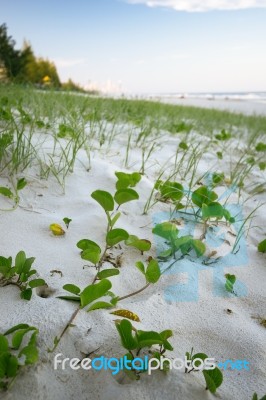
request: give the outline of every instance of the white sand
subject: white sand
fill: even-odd
[[[18,251],[23,249],[27,256],[36,256],[35,265],[39,273],[55,291],[48,299],[41,298],[35,292],[30,302],[21,300],[17,287],[8,286],[0,289],[0,302],[1,306],[0,325],[2,332],[18,323],[27,323],[40,328],[38,343],[40,351],[40,360],[35,366],[24,369],[9,393],[0,395],[4,399],[24,400],[28,399],[49,400],[91,399],[114,400],[179,399],[198,400],[216,398],[226,400],[250,400],[255,390],[260,397],[266,393],[265,363],[266,355],[266,331],[253,316],[265,317],[265,289],[266,269],[265,256],[257,251],[258,241],[264,239],[266,222],[265,206],[259,209],[254,224],[260,227],[250,230],[247,242],[249,260],[247,266],[225,268],[226,272],[235,273],[238,279],[247,286],[248,292],[246,296],[214,297],[213,292],[213,272],[215,265],[199,271],[199,301],[169,301],[164,295],[168,287],[186,279],[186,275],[176,272],[163,275],[158,283],[137,296],[122,301],[119,307],[128,309],[140,315],[141,323],[132,323],[138,328],[148,330],[172,329],[174,334],[170,340],[174,348],[174,352],[167,352],[168,357],[182,357],[193,347],[196,352],[203,352],[219,361],[230,359],[245,359],[250,362],[250,371],[224,371],[224,382],[215,396],[205,390],[205,383],[201,373],[184,374],[184,371],[170,371],[167,375],[157,372],[150,376],[142,376],[140,381],[121,385],[109,372],[60,370],[53,371],[53,356],[60,352],[66,357],[80,357],[95,350],[98,355],[121,357],[124,353],[114,322],[115,317],[106,310],[100,310],[89,313],[80,311],[75,321],[76,326],[68,330],[54,354],[46,353],[47,348],[52,346],[54,337],[60,333],[76,308],[76,304],[57,299],[57,295],[64,293],[62,286],[67,283],[74,283],[83,288],[91,282],[95,273],[93,268],[82,268],[84,264],[76,247],[77,240],[88,238],[103,245],[106,222],[102,209],[89,195],[96,189],[104,189],[114,193],[115,183],[114,171],[121,170],[124,158],[128,127],[125,126],[114,148],[107,154],[104,149],[93,152],[92,169],[88,172],[78,160],[73,174],[67,178],[65,195],[61,194],[60,187],[51,179],[47,182],[36,179],[33,169],[26,174],[29,184],[21,194],[21,206],[15,212],[0,212],[1,228],[0,235],[1,255],[14,257]],[[159,203],[146,215],[142,215],[143,207],[156,180],[156,173],[173,152],[180,139],[172,135],[157,141],[161,145],[152,156],[145,176],[137,187],[141,199],[121,207],[122,216],[117,226],[122,227],[131,233],[152,241],[153,246],[149,254],[156,255],[155,240],[151,233],[153,213],[169,210],[169,205]],[[123,247],[121,274],[111,279],[114,293],[123,295],[142,287],[145,282],[134,266],[135,260],[145,260],[148,255],[140,256],[138,251]],[[63,224],[62,219],[67,216],[73,219],[64,237],[54,237],[49,231],[49,225],[54,222]],[[134,147],[130,155],[130,171],[137,171],[140,167],[140,150]],[[216,158],[207,152],[199,166],[199,173],[216,165]],[[265,192],[254,197],[244,205],[245,215],[265,198]],[[250,179],[259,182],[265,181],[265,175],[259,170]],[[87,166],[86,152],[80,151],[78,158]],[[50,274],[50,270],[61,270],[64,276]],[[1,208],[8,203],[1,197]],[[232,309],[232,314],[227,314],[226,309]],[[227,169],[226,165],[221,163],[221,169]],[[3,185],[7,180],[1,179]]]

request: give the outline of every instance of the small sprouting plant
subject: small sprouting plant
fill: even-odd
[[[234,285],[236,281],[236,276],[234,275],[232,275],[228,273],[226,274],[225,275],[226,280],[225,285],[225,289],[229,292],[235,294],[234,289]]]
[[[132,326],[131,322],[126,319],[121,320],[116,320],[115,325],[120,336],[121,342],[122,345],[127,352],[124,356],[127,360],[127,364],[130,369],[125,370],[128,374],[128,375],[134,379],[139,379],[141,373],[146,372],[143,356],[149,351],[149,357],[160,359],[164,355],[167,350],[172,351],[173,347],[168,340],[173,334],[171,330],[165,330],[161,332],[151,331],[146,331],[138,330]],[[153,346],[158,346],[158,349],[153,348]]]
[[[230,132],[225,131],[225,129],[223,129],[220,133],[215,135],[215,139],[219,140],[220,141],[225,141],[229,140],[232,136]]]
[[[192,347],[191,352],[186,352],[186,354],[187,362],[192,366],[190,367],[185,369],[185,373],[189,373],[193,371],[199,371],[201,370],[205,379],[206,385],[206,390],[210,390],[211,393],[215,393],[218,387],[222,384],[223,380],[223,375],[221,371],[217,366],[213,369],[197,369],[193,368],[192,363],[197,367],[201,366],[201,361],[203,361],[209,357],[206,354],[202,353],[193,354],[193,349]]]
[[[68,229],[70,224],[72,221],[73,220],[67,217],[66,217],[64,218],[63,219],[63,220],[65,224],[67,229]]]
[[[30,278],[38,272],[34,269],[31,269],[33,262],[34,264],[35,259],[34,257],[26,258],[26,255],[24,251],[20,251],[15,258],[15,264],[16,265],[12,266],[12,257],[6,258],[0,255],[0,286],[15,285],[20,289],[21,293],[21,298],[26,300],[30,300],[32,296],[32,289],[41,286],[46,285],[46,282],[42,279],[39,278],[33,279]]]
[[[36,344],[36,340],[38,333],[38,329],[27,324],[19,324],[10,329],[3,334],[0,334],[0,389],[5,390],[9,389],[22,368],[24,366],[33,364],[38,361],[38,350]],[[12,334],[11,344],[8,339],[8,338]]]
[[[184,196],[184,186],[177,182],[165,181],[164,183],[162,180],[158,180],[155,184],[155,189],[159,190],[160,196],[160,201],[164,201],[165,202],[171,200],[174,204],[176,209],[180,209],[184,207],[181,203],[181,201]]]
[[[179,250],[183,256],[187,255],[190,251],[194,250],[198,258],[203,255],[206,249],[205,245],[202,241],[198,239],[194,239],[191,235],[182,236],[178,236],[179,231],[174,223],[168,222],[164,222],[156,225],[153,229],[153,233],[158,236],[166,240],[169,247],[168,249],[164,251],[159,254],[159,258],[166,259],[173,256],[176,260],[176,254]]]
[[[135,187],[137,183],[141,180],[141,174],[137,172],[130,173],[120,172],[115,172],[116,178],[117,176],[116,188],[117,190],[122,189],[124,189],[130,187]]]
[[[211,218],[215,218],[216,220],[220,220],[224,218],[230,223],[234,223],[235,220],[227,209],[217,201],[218,195],[213,191],[206,186],[202,186],[195,190],[192,194],[191,199],[194,205],[199,207],[197,214],[201,211],[201,216],[206,225]],[[213,179],[218,179],[222,177],[220,176],[218,177]]]
[[[116,172],[118,179],[116,186],[118,188],[113,197],[109,192],[101,190],[97,190],[92,193],[91,196],[103,209],[106,215],[107,221],[107,227],[105,241],[105,246],[103,250],[101,248],[98,244],[88,239],[82,239],[77,243],[77,247],[81,249],[81,258],[90,262],[95,265],[96,269],[99,270],[104,261],[108,260],[107,253],[109,249],[123,241],[129,239],[129,235],[126,230],[119,228],[115,228],[115,225],[122,214],[118,210],[121,205],[137,199],[139,198],[138,193],[127,186],[135,186],[140,179],[140,174],[136,173],[128,174],[120,172]],[[132,242],[137,246],[139,246],[141,251],[145,251],[148,246],[146,243],[133,241],[132,237],[129,245],[133,245]],[[114,211],[116,204],[117,206],[116,211]],[[142,248],[144,244],[144,250]]]
[[[169,199],[173,200],[174,201],[180,201],[184,195],[184,189],[182,185],[180,183],[176,182],[157,180],[155,184],[155,188],[160,192],[161,198],[161,199],[165,201]]]
[[[20,178],[19,180],[18,178],[16,185],[14,185],[14,191],[13,191],[7,187],[0,187],[0,194],[8,198],[14,202],[14,206],[10,209],[5,209],[1,211],[10,211],[14,210],[18,207],[20,200],[19,191],[23,189],[27,184],[27,182],[25,178]]]

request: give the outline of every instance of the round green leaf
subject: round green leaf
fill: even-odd
[[[121,272],[116,268],[112,268],[110,269],[106,269],[99,272],[98,271],[97,278],[101,280],[112,276],[118,275]]]
[[[114,200],[112,196],[109,192],[100,190],[95,190],[91,195],[91,197],[99,203],[107,213],[108,210],[109,212],[114,210]]]
[[[215,218],[222,219],[224,215],[224,209],[220,203],[216,202],[212,202],[207,205],[206,204],[202,204],[202,218],[204,219]]]
[[[80,297],[81,301],[81,305],[82,309],[84,307],[95,300],[105,295],[107,291],[109,291],[110,290],[112,286],[111,282],[107,279],[103,279],[98,283],[89,285],[81,292]]]
[[[29,285],[31,288],[35,288],[41,286],[46,285],[46,282],[42,279],[33,279],[35,280],[31,280],[29,283]]]
[[[73,284],[65,284],[63,287],[63,289],[73,294],[78,295],[80,293],[81,289],[77,286]]]
[[[207,205],[215,201],[218,197],[218,195],[214,192],[209,189],[205,186],[202,186],[196,190],[192,193],[192,202],[196,205],[201,208],[203,204],[206,204]]]
[[[221,371],[217,367],[212,370],[203,370],[203,374],[205,379],[207,388],[209,389],[211,393],[215,393],[217,388],[222,384],[223,380],[223,375]]]
[[[139,195],[138,194],[135,190],[131,189],[119,189],[115,194],[114,199],[118,205],[119,205],[135,200],[139,199]]]
[[[121,229],[117,228],[119,229],[114,229],[108,232],[106,236],[106,241],[108,246],[113,246],[124,240],[128,239],[129,235],[124,229]]]
[[[150,261],[147,267],[145,275],[148,282],[153,284],[157,282],[159,279],[161,275],[161,273],[159,265],[157,261],[153,259],[153,260]]]
[[[99,309],[105,309],[114,307],[113,304],[107,302],[99,301],[100,302],[96,302],[89,307],[88,312],[91,311]]]

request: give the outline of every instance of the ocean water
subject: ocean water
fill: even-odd
[[[206,93],[161,93],[151,95],[149,96],[162,98],[191,99],[214,100],[248,101],[252,101],[266,104],[266,91],[264,92],[224,92],[210,93],[212,92]]]

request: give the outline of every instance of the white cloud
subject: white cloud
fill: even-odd
[[[160,7],[169,8],[173,9],[177,11],[198,12],[202,12],[214,10],[235,10],[253,8],[266,8],[266,0],[203,0],[205,1],[199,0],[125,0],[129,3],[134,4],[144,4],[150,7]]]
[[[84,59],[63,59],[59,58],[61,59],[55,59],[53,60],[57,67],[60,68],[66,68],[82,64],[84,64]]]

